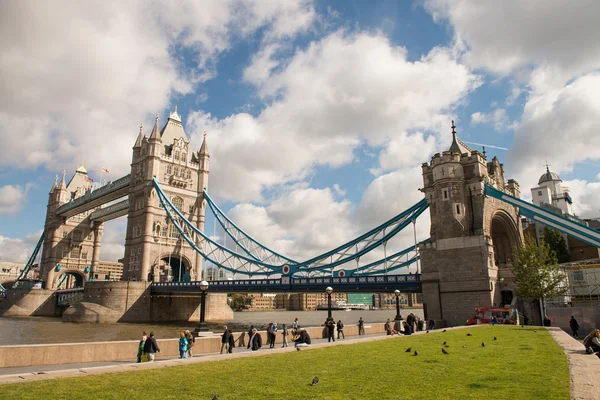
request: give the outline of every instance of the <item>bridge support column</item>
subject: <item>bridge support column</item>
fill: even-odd
[[[150,265],[152,261],[151,256],[151,243],[153,234],[153,230],[152,219],[153,215],[150,211],[145,214],[144,235],[141,260],[140,278],[139,276],[139,281],[148,281],[148,277],[150,270]],[[147,200],[150,202],[151,197]]]
[[[90,280],[94,280],[98,265],[99,265],[99,260],[101,241],[101,229],[102,223],[98,224],[95,224],[93,228],[94,241],[93,242],[92,258],[90,276]]]

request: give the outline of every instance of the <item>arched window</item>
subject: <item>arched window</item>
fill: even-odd
[[[179,169],[180,168],[176,167],[174,169],[174,176],[177,176],[175,177],[179,176]]]
[[[174,155],[174,159],[177,160],[181,159],[180,158],[180,152],[177,150],[176,150]]]
[[[187,160],[187,154],[186,152],[182,152],[181,155],[181,161],[186,162]]]
[[[167,174],[170,174],[168,175],[172,174],[172,166],[170,165],[168,165],[166,170]]]
[[[178,210],[182,211],[183,209],[183,199],[179,197],[175,197],[172,202],[173,202],[173,204]]]
[[[191,179],[191,172],[192,171],[188,170],[186,172],[186,177],[187,179]]]

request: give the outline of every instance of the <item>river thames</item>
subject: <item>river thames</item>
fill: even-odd
[[[139,339],[143,331],[149,332],[154,331],[157,338],[177,338],[180,331],[187,329],[192,330],[198,325],[193,323],[147,324],[118,323],[114,324],[65,323],[58,318],[43,318],[39,317],[19,318],[0,318],[0,345],[35,344],[129,340]],[[290,326],[296,316],[299,320],[300,326],[317,326],[323,324],[327,316],[327,311],[269,311],[267,312],[235,312],[233,320],[226,323],[233,331],[242,331],[253,325],[260,329],[265,329],[269,322],[275,322],[279,325],[284,324]],[[384,322],[395,317],[395,310],[388,310],[350,311],[333,311],[333,317],[336,321],[341,319],[345,325],[356,324],[361,316],[366,323]],[[411,312],[423,319],[422,308],[400,310],[404,319]],[[223,324],[208,324],[213,332],[220,333],[223,328]]]

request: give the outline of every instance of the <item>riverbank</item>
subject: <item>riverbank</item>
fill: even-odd
[[[408,337],[373,336],[362,339],[352,339],[334,344],[320,343],[298,352],[291,348],[226,355],[214,355],[187,360],[179,360],[106,368],[104,372],[136,371],[103,375],[101,379],[93,375],[101,373],[100,369],[57,373],[56,377],[77,374],[81,378],[45,380],[50,377],[45,374],[24,378],[30,380],[44,379],[45,381],[2,386],[2,393],[9,398],[37,398],[41,396],[74,399],[93,398],[97,399],[126,397],[130,399],[161,398],[169,397],[210,399],[217,395],[217,399],[308,398],[350,399],[445,398],[478,399],[487,397],[521,399],[532,399],[536,398],[565,400],[569,398],[569,370],[562,349],[542,327],[517,329],[511,326],[488,326],[456,328]],[[442,341],[448,341],[447,355],[441,353]],[[310,385],[315,375],[320,379],[317,385]],[[163,368],[168,365],[178,365],[172,368]],[[418,356],[413,355],[413,350],[418,350]],[[412,348],[410,352],[403,351],[408,347]],[[467,336],[466,329],[473,335]]]

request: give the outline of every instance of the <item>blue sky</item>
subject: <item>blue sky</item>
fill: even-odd
[[[599,11],[597,1],[569,4],[558,2],[481,1],[474,4],[464,1],[329,1],[235,2],[153,2],[151,6],[142,2],[58,2],[50,7],[31,1],[10,1],[0,4],[0,126],[4,126],[0,151],[0,261],[25,261],[43,225],[48,192],[56,175],[67,169],[68,178],[83,161],[96,180],[102,167],[110,169],[110,180],[128,173],[131,151],[141,121],[149,135],[155,112],[164,120],[176,104],[194,148],[199,148],[203,131],[207,130],[211,160],[210,193],[237,223],[270,246],[297,259],[328,250],[407,208],[420,199],[420,164],[450,145],[450,120],[455,119],[460,139],[509,149],[487,148],[488,157],[497,156],[505,163],[506,176],[517,178],[525,198],[543,171],[546,160],[571,189],[576,212],[585,217],[600,217],[600,89],[600,56],[596,50],[600,32],[594,17]],[[123,254],[125,219],[107,223],[101,258],[114,261]],[[428,237],[428,216],[417,227],[420,238]],[[413,233],[399,236],[397,246],[408,244]]]

